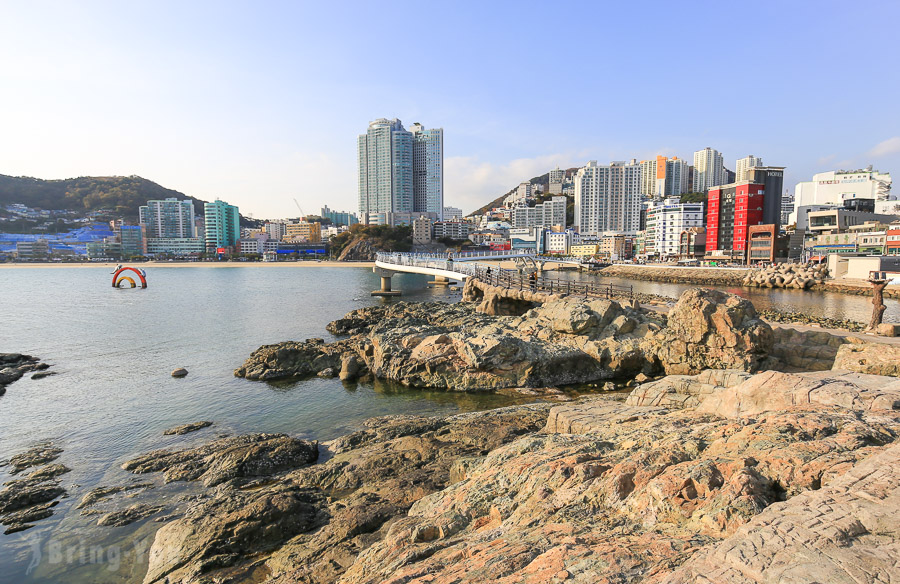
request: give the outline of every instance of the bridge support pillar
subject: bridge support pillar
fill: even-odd
[[[381,288],[382,289],[370,292],[372,296],[401,296],[401,290],[392,290],[391,283],[391,279],[395,272],[381,268],[375,267],[377,268],[373,268],[373,272],[378,274],[381,278]]]
[[[429,282],[430,285],[435,286],[448,286],[452,283],[450,281],[447,277],[439,276],[435,276],[434,281]]]

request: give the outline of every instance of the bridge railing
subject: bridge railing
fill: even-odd
[[[412,254],[379,252],[376,257],[377,261],[391,265],[426,268],[452,272],[465,277],[473,277],[484,283],[505,288],[547,293],[600,298],[633,297],[633,286],[589,282],[582,282],[539,276],[535,272],[535,277],[521,273],[517,270],[502,269],[498,267],[474,263],[459,262],[448,259],[431,259],[436,254]]]

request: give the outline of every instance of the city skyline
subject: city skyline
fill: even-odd
[[[0,93],[0,117],[5,139],[0,144],[0,174],[51,179],[79,176],[138,175],[206,201],[221,197],[261,219],[294,215],[294,197],[306,208],[356,209],[356,154],[349,141],[379,115],[446,129],[444,203],[470,212],[528,179],[553,169],[583,166],[589,161],[647,160],[663,154],[690,161],[692,153],[708,146],[722,153],[727,168],[750,153],[786,168],[786,190],[820,172],[873,166],[885,173],[900,168],[900,117],[891,104],[898,85],[896,77],[877,73],[891,67],[890,35],[873,34],[872,11],[854,13],[838,3],[819,3],[813,12],[805,6],[758,2],[747,25],[756,35],[752,45],[716,43],[704,54],[706,69],[723,72],[707,86],[688,85],[691,66],[657,68],[655,76],[637,76],[626,92],[602,92],[599,80],[582,80],[576,71],[597,57],[649,63],[672,43],[661,31],[719,31],[745,14],[740,7],[696,4],[688,10],[661,3],[638,20],[626,6],[604,7],[604,16],[622,24],[602,37],[592,33],[591,4],[571,4],[549,23],[539,5],[435,7],[392,5],[383,10],[361,4],[353,9],[271,3],[257,9],[232,3],[213,11],[210,5],[115,6],[92,2],[72,6],[11,5],[0,27],[0,71],[8,89]],[[365,25],[393,13],[429,26],[430,39],[451,49],[409,54],[407,82],[383,78],[376,64],[387,60],[391,47],[371,45],[374,34]],[[720,91],[751,53],[778,91]],[[880,22],[896,21],[900,8],[888,2],[871,4]],[[878,77],[878,89],[859,93],[858,75]],[[306,25],[341,21],[341,43],[330,42],[334,27]],[[839,29],[842,43],[822,43],[821,34]],[[534,33],[534,43],[519,42],[522,29]],[[431,71],[427,84],[418,82],[415,71]],[[633,43],[635,31],[653,42]],[[698,35],[689,39],[699,45],[710,36]]]

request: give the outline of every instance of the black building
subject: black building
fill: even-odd
[[[762,221],[763,224],[773,224],[780,228],[781,224],[781,208],[783,192],[784,167],[753,167],[748,170],[748,179],[752,182],[764,185],[765,192]]]

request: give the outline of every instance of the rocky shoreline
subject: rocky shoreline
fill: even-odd
[[[325,584],[625,583],[738,582],[885,582],[900,579],[896,558],[900,544],[900,432],[900,347],[827,334],[768,326],[747,300],[722,292],[698,289],[685,292],[667,316],[608,300],[518,298],[503,306],[485,297],[461,304],[401,303],[358,309],[327,326],[340,340],[311,339],[260,347],[234,374],[257,381],[336,375],[348,383],[367,378],[391,379],[412,386],[461,391],[530,392],[544,402],[441,417],[391,416],[369,419],[360,430],[323,444],[280,433],[223,436],[135,456],[121,465],[134,479],[79,493],[82,520],[106,531],[130,524],[155,525],[143,584],[286,583]],[[570,382],[631,389],[627,395],[568,395],[558,388]],[[153,497],[169,483],[190,483],[195,490],[176,505]],[[186,440],[209,421],[171,428],[171,440]],[[54,462],[39,452],[15,465]],[[478,310],[498,310],[520,314],[490,315]]]
[[[796,581],[889,581],[900,574],[893,554],[900,542],[900,527],[891,519],[900,509],[900,379],[839,372],[801,374],[707,370],[695,376],[668,376],[638,386],[625,404],[594,396],[561,405],[535,404],[443,417],[391,416],[369,420],[361,430],[318,446],[316,459],[303,442],[283,435],[253,435],[218,440],[190,450],[154,452],[123,465],[151,480],[192,481],[204,484],[204,491],[158,529],[150,549],[145,584],[226,582],[341,584],[527,582],[696,582],[700,573],[711,582],[770,582],[791,569]],[[162,513],[144,503],[107,515],[106,526],[130,512]],[[780,552],[786,548],[803,558],[825,554],[826,562],[796,564]]]

